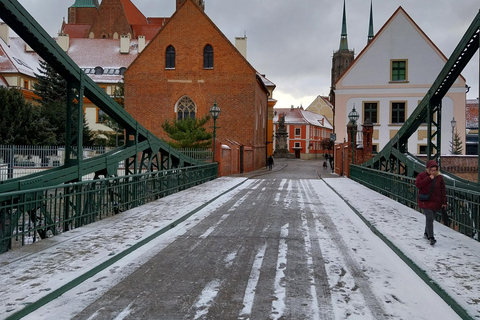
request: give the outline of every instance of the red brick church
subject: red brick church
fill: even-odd
[[[221,157],[235,149],[233,162],[235,168],[230,168],[230,173],[255,170],[265,166],[267,155],[267,125],[269,90],[267,86],[271,83],[255,70],[245,58],[215,25],[205,13],[202,0],[177,0],[177,10],[159,32],[149,43],[139,56],[133,61],[124,75],[126,111],[149,130],[159,137],[166,137],[161,127],[166,120],[180,119],[184,117],[202,117],[208,114],[215,101],[222,111],[217,121],[217,141],[222,141],[217,146],[217,160],[221,161]]]

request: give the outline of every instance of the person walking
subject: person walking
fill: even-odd
[[[274,160],[272,156],[270,155],[268,159],[267,158],[267,163],[269,170],[273,170],[272,169],[274,163]]]
[[[438,163],[434,160],[428,160],[426,167],[426,171],[419,174],[416,179],[415,184],[418,189],[418,194],[417,199],[418,205],[424,214],[426,219],[425,226],[424,237],[429,240],[431,245],[435,245],[436,241],[434,235],[434,229],[433,225],[436,213],[441,213],[442,208],[446,209],[447,203],[446,192],[446,188],[444,180],[438,169]]]

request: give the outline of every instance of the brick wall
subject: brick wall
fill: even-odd
[[[253,149],[253,163],[251,167],[255,169],[265,166],[266,153],[267,91],[258,80],[256,70],[250,65],[206,15],[192,1],[187,1],[171,18],[165,26],[131,65],[125,74],[125,109],[139,122],[158,137],[166,138],[161,126],[167,120],[175,120],[175,105],[184,96],[188,96],[195,102],[197,109],[197,119],[209,113],[210,107],[216,102],[222,111],[217,121],[217,141],[224,141],[230,140]],[[214,49],[214,68],[210,69],[203,69],[203,50],[208,43]],[[165,51],[170,44],[175,48],[175,69],[165,69]],[[213,119],[206,127],[213,127]]]
[[[478,156],[458,155],[443,155],[441,158],[441,170],[457,175],[457,176],[467,180],[478,182]],[[426,156],[418,156],[422,161],[426,161]]]

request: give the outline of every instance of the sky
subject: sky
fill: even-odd
[[[236,37],[247,36],[247,58],[255,69],[277,85],[273,96],[278,101],[276,107],[307,106],[319,95],[329,95],[331,60],[334,51],[339,49],[343,7],[343,1],[339,0],[241,0],[205,0],[205,12],[233,44]],[[442,52],[448,58],[473,20],[480,8],[478,1],[472,0],[373,0],[374,33],[378,31],[400,5]],[[357,55],[367,44],[368,27],[370,10],[370,0],[346,0],[347,29],[349,48],[354,50]],[[67,17],[67,8],[73,4],[75,0],[18,0],[53,37],[59,32],[63,17]],[[171,16],[175,10],[175,0],[131,0],[146,17],[160,17]],[[467,96],[467,100],[479,97],[479,57],[478,51],[462,73],[471,89]]]
[[[285,287],[276,282],[301,260],[312,261],[312,241],[318,241],[326,270],[335,319],[351,319],[368,320],[374,318],[370,312],[372,305],[379,304],[391,319],[461,319],[441,298],[362,221],[361,216],[390,241],[472,316],[480,314],[480,284],[478,280],[478,271],[480,267],[480,243],[436,222],[435,231],[438,242],[433,248],[422,236],[424,219],[420,213],[347,178],[283,179],[270,191],[279,194],[272,206],[281,205],[286,209],[313,213],[312,221],[304,217],[294,237],[304,237],[304,248],[297,249],[300,255],[292,254],[291,242],[285,240],[290,232],[295,230],[293,226],[272,223],[272,228],[279,228],[277,269],[268,267],[273,261],[263,264],[267,244],[255,246],[256,255],[246,287],[242,317],[247,319],[259,285],[258,277],[265,272],[276,272],[271,319],[280,318],[285,310]],[[71,318],[166,248],[175,240],[190,237],[210,243],[235,215],[242,214],[234,210],[256,196],[269,184],[265,178],[250,179],[235,177],[223,177],[82,227],[38,243],[40,250],[14,250],[0,255],[0,273],[3,277],[0,289],[0,319],[43,297],[101,264],[107,264],[112,257],[150,236],[188,212],[208,202],[210,203],[179,225],[152,240],[22,319],[27,320],[51,319],[53,314],[60,319]],[[197,312],[195,319],[201,319],[216,302],[218,291],[231,283],[222,278],[231,276],[230,272],[223,273],[205,273],[205,287],[195,299],[193,307]],[[217,257],[229,269],[237,259],[236,253],[221,249]],[[319,319],[313,307],[310,319]],[[191,201],[184,206],[178,206],[186,197]],[[124,316],[133,311],[128,308],[120,313]],[[348,206],[347,201],[357,209],[357,214]],[[222,218],[218,220],[218,212],[223,213]],[[197,231],[189,233],[195,226]]]

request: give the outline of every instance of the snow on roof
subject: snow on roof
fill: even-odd
[[[266,78],[266,76],[257,72],[257,74],[260,78],[264,84],[264,85],[268,87],[273,87],[271,86],[275,87],[276,86],[273,82]]]
[[[9,39],[10,44],[11,45],[7,46],[4,41],[0,41],[0,71],[3,73],[19,73],[33,77],[35,77],[34,72],[37,72],[39,65],[39,56],[33,51],[29,52],[25,51],[26,44],[20,37],[14,37]]]
[[[97,67],[108,68],[113,68],[128,67],[138,55],[138,49],[137,51],[138,41],[136,40],[130,40],[130,50],[128,54],[120,53],[120,39],[70,39],[70,46],[67,54],[82,68],[93,68]]]
[[[330,123],[325,116],[321,115],[308,111],[307,111],[302,108],[274,108],[275,112],[273,122],[276,123],[279,121],[279,116],[285,113],[285,124],[299,124],[312,125],[329,129],[333,129],[333,127]]]

